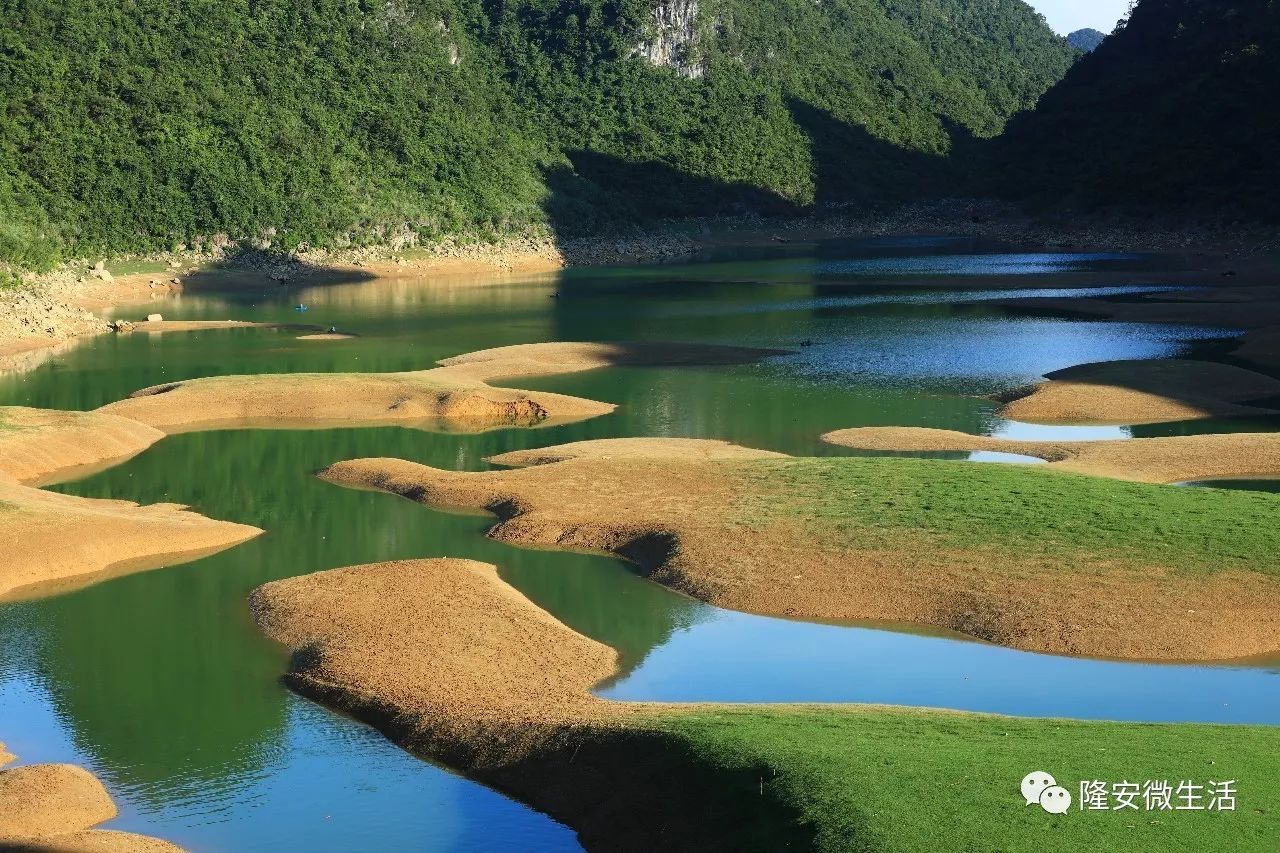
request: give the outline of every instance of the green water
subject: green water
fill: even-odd
[[[465,556],[498,564],[504,577],[575,629],[621,649],[626,670],[605,694],[660,699],[891,701],[1008,712],[1094,717],[1277,722],[1277,677],[1266,668],[1146,667],[1036,656],[938,637],[771,620],[720,611],[636,578],[623,564],[602,557],[514,549],[485,539],[486,518],[432,511],[387,495],[342,489],[314,479],[314,470],[347,457],[394,456],[444,468],[479,471],[498,452],[592,438],[639,435],[709,437],[798,454],[844,453],[817,440],[826,430],[863,425],[927,426],[989,433],[1010,429],[978,395],[1028,383],[1048,371],[1087,361],[1164,356],[1221,331],[1010,316],[989,305],[984,276],[1072,276],[1088,269],[1131,271],[1134,286],[1154,283],[1142,258],[981,253],[957,243],[879,243],[777,257],[758,252],[701,264],[586,271],[485,285],[425,281],[375,282],[186,295],[155,307],[169,318],[226,318],[335,325],[360,337],[340,342],[299,342],[296,331],[261,329],[102,337],[65,352],[29,374],[0,378],[0,403],[87,410],[156,383],[216,374],[318,371],[395,371],[429,367],[437,359],[491,346],[549,340],[682,340],[789,348],[794,354],[739,367],[621,368],[517,383],[621,404],[614,415],[559,427],[462,435],[389,428],[223,431],[172,436],[128,463],[56,489],[79,495],[189,504],[206,515],[260,526],[266,535],[207,559],[112,580],[54,598],[0,606],[0,736],[23,761],[70,760],[88,765],[104,779],[123,808],[113,827],[149,832],[199,850],[577,849],[573,832],[486,789],[404,754],[367,728],[292,696],[278,684],[287,659],[251,625],[244,596],[266,580],[342,566],[405,557]],[[904,287],[919,276],[955,280],[953,287]]]

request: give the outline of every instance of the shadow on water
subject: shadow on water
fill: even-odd
[[[308,285],[357,283],[372,280],[375,276],[362,270],[314,264],[287,253],[259,249],[245,245],[237,245],[226,249],[216,261],[181,277],[184,288],[195,290],[244,290],[257,291],[277,289],[292,279],[305,280]]]

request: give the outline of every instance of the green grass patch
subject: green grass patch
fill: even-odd
[[[759,777],[758,789],[750,791],[742,810],[752,814],[770,802],[789,804],[822,851],[1010,851],[1127,851],[1275,851],[1280,830],[1280,731],[1275,728],[1061,721],[898,710],[843,710],[799,709],[710,710],[661,716],[644,723],[680,738],[700,760],[734,778],[749,770]],[[1237,798],[1235,811],[1146,811],[1144,797],[1138,796],[1139,810],[1081,811],[1078,807],[1081,780],[1099,780],[1107,783],[1169,781],[1174,789],[1184,780],[1199,784],[1236,780]],[[1036,770],[1048,772],[1073,795],[1071,811],[1057,817],[1023,801],[1018,791],[1023,776]],[[735,849],[763,849],[754,837],[743,837]]]
[[[1109,561],[1167,566],[1190,573],[1245,568],[1278,575],[1280,495],[1231,490],[1150,485],[1022,467],[910,459],[828,458],[756,463],[741,469],[752,486],[741,507],[752,524],[802,519],[829,543],[868,548],[894,547],[906,536],[923,537],[939,547],[1006,551],[1030,557],[1053,557],[1064,565],[1085,568]]]

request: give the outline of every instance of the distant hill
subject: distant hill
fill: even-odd
[[[402,235],[501,234],[545,222],[563,230],[658,216],[707,215],[749,209],[782,211],[842,200],[890,199],[943,182],[942,160],[956,140],[997,135],[1010,114],[1028,107],[1069,68],[1077,54],[1022,0],[326,0],[201,0],[197,9],[169,0],[28,0],[9,4],[0,34],[0,258],[38,266],[68,252],[153,250],[210,239],[267,238],[280,247],[386,240]]]
[[[992,149],[987,180],[1012,196],[1080,206],[1120,206],[1199,211],[1219,217],[1264,217],[1280,221],[1280,162],[1274,150],[1280,135],[1280,111],[1273,106],[1280,87],[1280,3],[1253,0],[1141,0],[1124,26],[1073,67],[1066,77],[1042,98],[1036,110],[1016,116]]]
[[[1090,28],[1086,28],[1072,32],[1066,37],[1069,44],[1076,48],[1090,53],[1097,48],[1107,36],[1103,32]]]

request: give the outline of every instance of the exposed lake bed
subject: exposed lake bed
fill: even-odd
[[[298,714],[273,679],[287,668],[283,653],[258,635],[245,616],[245,597],[258,584],[326,569],[434,555],[498,564],[500,576],[569,628],[619,651],[624,668],[636,674],[630,694],[625,676],[603,694],[650,701],[891,702],[1046,717],[1275,723],[1265,709],[1278,705],[1273,666],[1262,660],[1226,668],[1120,665],[1069,678],[1061,706],[1033,697],[1033,679],[1074,659],[1030,655],[1003,666],[995,654],[983,666],[1019,675],[978,703],[957,683],[954,689],[918,690],[927,675],[906,665],[952,639],[914,638],[885,653],[918,678],[863,693],[827,689],[836,652],[811,666],[743,664],[780,650],[823,641],[820,632],[866,631],[822,624],[789,647],[758,623],[741,623],[728,653],[737,668],[733,683],[701,692],[640,687],[662,682],[664,656],[679,673],[686,653],[676,640],[713,621],[714,609],[641,580],[606,557],[516,550],[482,537],[491,520],[444,514],[369,491],[342,490],[313,478],[312,472],[351,458],[398,458],[448,471],[485,471],[485,458],[603,438],[644,436],[721,439],[734,445],[797,456],[843,456],[847,452],[823,443],[823,432],[862,426],[924,426],[986,436],[1003,425],[998,403],[984,398],[1080,363],[1183,355],[1195,340],[1222,339],[1221,328],[1114,324],[1009,314],[974,297],[953,301],[945,289],[896,300],[897,275],[943,276],[970,290],[977,275],[1021,270],[1068,277],[1130,264],[1136,287],[1160,277],[1142,269],[1142,258],[1059,255],[1046,267],[1023,254],[1003,264],[970,252],[831,248],[834,259],[750,257],[688,266],[570,271],[556,280],[434,291],[429,283],[310,286],[305,293],[187,294],[164,313],[282,323],[296,301],[306,300],[309,315],[359,335],[334,347],[296,345],[291,334],[272,328],[195,330],[186,336],[98,338],[7,384],[4,402],[77,410],[109,405],[144,387],[188,382],[213,375],[379,373],[429,370],[437,360],[485,348],[555,340],[670,340],[787,351],[754,365],[598,365],[599,370],[522,381],[530,390],[607,404],[597,417],[529,429],[512,422],[491,433],[422,432],[394,426],[318,430],[261,429],[264,423],[214,433],[179,432],[111,470],[59,487],[58,492],[147,502],[172,501],[268,532],[245,545],[191,564],[119,580],[53,599],[8,606],[0,680],[33,681],[44,689],[0,693],[19,722],[43,716],[75,744],[72,748],[132,804],[122,824],[193,847],[234,845],[248,850],[287,827],[305,834],[314,850],[387,818],[370,793],[368,814],[347,814],[342,836],[327,834],[322,814],[263,810],[240,773],[216,753],[236,754],[253,766],[254,779],[289,776],[298,758],[285,755],[324,713]],[[387,845],[460,848],[508,829],[528,834],[521,807],[425,765],[373,785],[401,803],[418,805],[412,791],[449,791],[432,805],[433,819],[411,821]],[[347,796],[335,776],[345,766],[369,766],[360,737],[324,757],[332,772],[315,774],[300,796],[318,806]],[[142,660],[163,645],[165,661],[85,696],[84,673],[108,655]],[[128,708],[154,730],[183,725],[184,735],[145,745],[111,718],[109,708]],[[1116,701],[1117,687],[1142,672],[1169,673],[1150,688],[1161,704],[1144,712],[1138,690]],[[202,821],[189,805],[208,786],[218,821]],[[236,725],[176,705],[242,709]],[[573,843],[571,834],[549,821],[542,850]],[[103,617],[126,613],[135,625],[123,631]],[[167,783],[188,791],[181,806],[164,792]],[[1240,714],[1214,712],[1208,691]],[[225,460],[226,474],[209,471],[209,459]],[[1,732],[13,744],[24,732]]]

